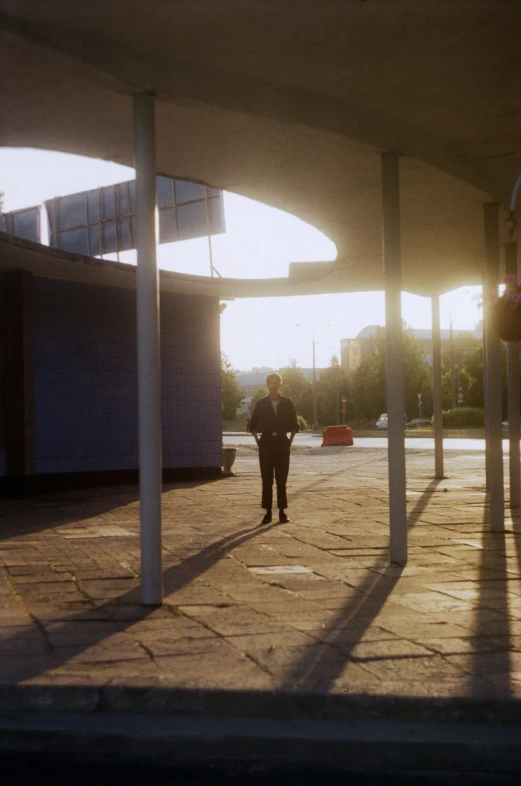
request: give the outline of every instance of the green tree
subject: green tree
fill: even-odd
[[[238,383],[232,366],[229,360],[225,354],[221,352],[221,380],[222,402],[222,415],[224,420],[234,420],[243,397],[243,392]]]
[[[469,381],[467,390],[464,389],[464,402],[465,406],[484,408],[484,402],[483,360],[483,346],[480,342],[476,347],[465,354],[462,359],[462,369],[465,373]],[[448,397],[444,389],[444,408],[448,409],[452,406],[450,382],[450,369],[447,374],[448,392]]]
[[[255,406],[258,400],[268,395],[268,390],[264,387],[259,387],[252,398],[249,408],[250,416],[252,415]]]
[[[358,368],[350,374],[347,411],[349,421],[357,420],[359,424],[363,421],[373,420],[386,410],[385,365],[385,357],[383,353],[372,354],[364,359]]]
[[[329,367],[323,370],[321,374],[320,379],[317,383],[317,398],[318,420],[324,426],[337,424],[342,422],[340,398],[347,394],[347,379],[345,374],[341,367],[337,356],[333,355],[330,361]]]
[[[288,366],[279,369],[278,373],[282,376],[283,382],[282,393],[292,399],[295,405],[298,414],[302,415],[308,422],[312,420],[312,385],[307,381],[301,368],[297,365],[296,360],[292,360]]]
[[[404,399],[405,409],[408,419],[419,417],[418,394],[421,394],[422,408],[421,407],[422,417],[431,417],[433,409],[432,382],[432,367],[426,362],[425,357],[426,352],[410,332],[404,329],[403,334],[404,389]]]
[[[363,360],[359,367],[348,375],[348,414],[349,420],[367,421],[376,419],[381,413],[387,411],[386,394],[385,350],[385,335],[383,330],[376,340],[376,352]],[[422,417],[430,417],[432,413],[432,370],[425,358],[425,353],[420,344],[404,327],[402,336],[404,375],[404,394],[405,412],[410,419],[418,416],[418,394],[422,395]]]
[[[455,366],[454,371],[456,378],[456,388],[461,387],[464,399],[464,406],[469,407],[482,407],[481,403],[483,386],[482,377],[480,384],[477,379],[473,379],[465,369]],[[443,409],[448,410],[452,408],[452,390],[451,373],[450,369],[442,375],[442,385]]]

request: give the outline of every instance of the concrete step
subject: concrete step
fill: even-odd
[[[508,773],[521,772],[520,726],[492,724],[445,723],[368,720],[269,719],[243,716],[157,715],[138,713],[85,713],[20,712],[0,714],[0,751],[88,756],[93,759],[124,759],[135,761],[152,758],[156,763],[181,765],[243,763],[257,762],[267,766],[317,766],[369,770],[431,770]]]
[[[426,770],[465,770],[471,772],[521,772],[521,715],[518,701],[449,700],[359,695],[338,695],[251,691],[215,691],[117,686],[60,686],[14,685],[0,687],[0,751],[148,759],[171,764],[258,762],[271,766],[331,766],[349,769]]]
[[[104,685],[48,685],[0,684],[0,713],[38,712],[67,713],[122,713],[156,715],[244,716],[277,720],[370,720],[443,723],[517,725],[521,720],[521,700],[512,698],[430,697],[393,696],[350,693],[337,694],[316,692],[171,688],[154,686]]]

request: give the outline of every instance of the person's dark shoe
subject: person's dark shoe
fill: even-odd
[[[268,524],[272,522],[272,514],[271,510],[268,510],[264,516],[261,523],[263,525]]]
[[[288,523],[289,521],[289,519],[284,510],[280,510],[279,513],[279,523]]]

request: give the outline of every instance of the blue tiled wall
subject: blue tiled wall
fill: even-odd
[[[1,351],[0,353],[0,476],[5,475],[6,469],[6,460],[3,429],[2,391],[3,383],[3,359]],[[0,273],[0,315],[3,309],[4,285],[3,273]],[[3,337],[2,333],[3,325],[1,318],[0,321],[0,347],[2,347]]]
[[[47,473],[129,469],[137,469],[137,395],[135,291],[37,278],[35,282],[35,384],[36,406],[36,472]],[[161,297],[163,463],[165,468],[220,467],[222,438],[218,301],[213,298],[165,293]]]

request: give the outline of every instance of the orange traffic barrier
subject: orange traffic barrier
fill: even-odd
[[[348,426],[340,425],[338,426],[331,426],[326,428],[323,432],[323,436],[322,447],[327,446],[334,446],[343,445],[352,446],[353,444],[352,429]]]

